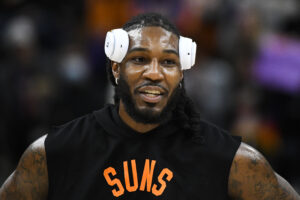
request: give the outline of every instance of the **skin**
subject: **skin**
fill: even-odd
[[[16,169],[5,182],[2,186],[0,190],[0,199],[3,200],[46,200],[48,191],[48,176],[44,143],[46,136],[44,136],[39,139],[29,146],[22,156],[20,160]]]
[[[169,91],[162,99],[152,108],[156,112],[161,112],[173,91],[182,78],[182,72],[179,67],[178,63],[171,67],[165,65],[168,61],[170,56],[175,57],[179,63],[178,55],[168,55],[164,55],[164,49],[172,49],[178,51],[178,38],[171,33],[161,28],[155,27],[146,27],[129,33],[130,37],[130,49],[137,47],[142,47],[148,49],[147,52],[133,51],[129,53],[121,64],[113,64],[112,69],[115,77],[118,78],[120,73],[124,73],[130,86],[131,92],[137,103],[138,109],[150,109],[140,96],[134,93],[135,88],[149,80],[158,82]],[[242,143],[235,156],[230,171],[228,185],[228,193],[231,199],[236,200],[300,200],[299,196],[291,186],[283,178],[276,174],[263,156],[256,150],[246,144]],[[46,135],[30,145],[23,155],[16,169],[1,187],[0,192],[0,200],[46,200],[48,191],[48,183],[47,164],[44,143]],[[143,124],[135,122],[126,112],[121,101],[119,113],[124,122],[141,133],[151,130],[160,124]],[[141,55],[147,57],[146,61],[141,62]]]
[[[130,40],[130,43],[128,53],[121,64],[113,63],[112,68],[113,74],[115,78],[119,78],[122,73],[130,88],[130,92],[136,104],[137,109],[142,110],[150,109],[155,113],[160,113],[166,105],[175,88],[176,88],[183,78],[183,73],[180,67],[180,63],[178,53],[178,37],[174,34],[160,27],[146,27],[137,29],[128,32]],[[138,88],[147,82],[160,84],[165,89],[165,93],[159,102],[155,103],[155,106],[149,106],[142,97],[140,93],[135,92]],[[121,99],[119,110],[119,113],[122,120],[132,128],[137,131],[143,133],[148,131],[160,125],[158,124],[150,124],[138,123],[127,114],[123,103]]]
[[[249,200],[253,199],[262,200],[299,200],[300,198],[296,192],[288,182],[275,172],[273,170],[270,165],[264,157],[256,150],[250,146],[244,143],[242,143],[237,152],[234,158],[231,168],[229,176],[228,189],[228,193],[231,198],[237,200]]]

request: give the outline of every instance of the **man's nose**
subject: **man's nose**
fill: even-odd
[[[146,70],[143,75],[146,78],[153,81],[161,81],[163,79],[163,75],[158,61],[157,59],[153,59],[149,65],[148,65]]]

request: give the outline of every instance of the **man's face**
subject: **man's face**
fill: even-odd
[[[158,123],[161,118],[162,114],[168,112],[165,108],[169,108],[170,103],[172,100],[174,105],[174,97],[178,87],[183,75],[180,66],[180,62],[178,52],[178,37],[174,34],[160,27],[144,27],[127,32],[129,33],[130,43],[128,52],[122,63],[120,64],[119,79],[120,77],[119,86],[121,96],[121,100],[124,105],[129,115],[139,122]]]

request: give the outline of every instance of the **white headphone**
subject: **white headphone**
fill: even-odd
[[[122,62],[122,61],[126,55],[129,45],[129,39],[128,34],[125,30],[121,29],[114,29],[108,32],[107,32],[104,46],[106,55],[109,59],[118,63]],[[197,47],[196,43],[192,41],[192,39],[186,37],[180,36],[179,41],[179,54],[181,66],[182,71],[183,70],[189,69],[195,64],[196,52],[196,47]]]

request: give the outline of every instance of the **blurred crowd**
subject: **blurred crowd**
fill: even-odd
[[[178,27],[182,35],[193,38],[198,44],[196,66],[185,72],[185,86],[189,95],[194,101],[202,117],[218,125],[236,135],[242,136],[244,141],[261,151],[267,158],[275,170],[289,181],[299,193],[300,189],[300,41],[300,6],[297,0],[202,0],[84,0],[38,0],[3,0],[0,4],[0,151],[0,186],[14,169],[20,157],[28,145],[47,132],[52,125],[58,125],[102,107],[105,103],[112,102],[112,88],[108,82],[105,69],[104,40],[106,32],[112,29],[121,27],[130,17],[143,12],[158,12],[170,18]]]

